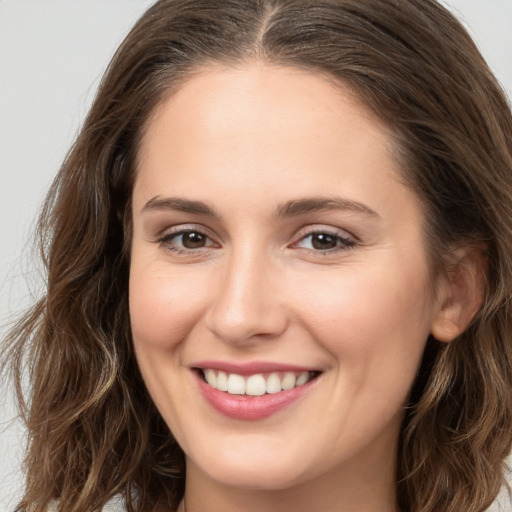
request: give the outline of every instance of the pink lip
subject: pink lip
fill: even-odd
[[[266,418],[280,411],[295,402],[308,392],[318,379],[318,377],[301,386],[273,394],[266,394],[261,396],[233,395],[213,388],[205,382],[199,372],[195,371],[196,378],[200,391],[208,403],[218,412],[227,417],[240,420],[258,420]],[[248,370],[252,365],[243,365],[244,373],[240,373],[240,365],[234,365],[238,368],[229,372],[241,375],[247,375],[255,373],[263,373],[271,371],[306,371],[305,369],[280,365],[269,369],[265,366],[258,365],[257,371]],[[208,364],[204,368],[220,369],[227,372],[225,364],[221,368]]]

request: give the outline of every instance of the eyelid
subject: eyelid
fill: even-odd
[[[207,236],[210,238],[217,238],[210,229],[205,226],[201,224],[193,223],[181,223],[171,226],[167,226],[163,229],[156,233],[155,238],[160,239],[181,234],[181,233],[193,231],[198,232]]]
[[[352,240],[355,242],[359,241],[358,237],[352,233],[346,230],[332,226],[323,224],[313,224],[304,227],[300,229],[294,237],[297,241],[307,236],[312,234],[323,233],[339,237],[343,239]]]

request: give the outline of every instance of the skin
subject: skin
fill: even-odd
[[[158,107],[148,124],[142,143],[133,195],[133,235],[130,278],[130,308],[134,343],[140,369],[153,400],[187,456],[187,512],[273,511],[374,512],[394,511],[396,454],[404,406],[430,332],[450,340],[457,332],[445,305],[451,288],[440,283],[433,292],[423,233],[424,217],[419,199],[399,179],[399,167],[392,155],[393,143],[384,126],[351,94],[314,73],[252,62],[233,68],[209,67],[191,78]],[[193,364],[206,360],[240,362],[267,361],[313,367],[323,372],[302,398],[270,417],[253,422],[229,418],[215,411],[199,392]],[[360,205],[277,216],[275,211],[290,201],[335,197]],[[206,203],[216,213],[186,212],[157,203],[155,198],[179,198]],[[178,231],[183,228],[206,235],[204,247],[186,248]],[[314,248],[312,231],[334,235],[335,246],[327,250]]]

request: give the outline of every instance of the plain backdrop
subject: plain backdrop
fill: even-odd
[[[37,263],[34,259],[34,245],[30,234],[46,190],[71,144],[91,103],[99,80],[115,49],[135,21],[153,0],[0,0],[0,336],[19,312],[28,306],[38,294],[40,283]],[[512,99],[512,0],[445,0],[447,4],[467,26],[504,88]],[[22,478],[20,467],[24,437],[20,424],[14,420],[15,414],[9,390],[4,388],[0,393],[0,512],[12,511],[20,493]],[[492,510],[512,512],[512,505],[496,504]]]

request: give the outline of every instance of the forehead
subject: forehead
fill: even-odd
[[[146,125],[145,134],[148,128],[164,116],[171,114],[182,115],[197,114],[188,120],[198,129],[200,122],[205,128],[208,124],[218,132],[232,122],[251,116],[257,128],[272,128],[268,124],[271,119],[267,116],[272,110],[282,116],[273,118],[273,126],[278,126],[289,120],[288,116],[282,117],[286,110],[292,117],[292,128],[300,118],[301,124],[316,122],[319,116],[325,116],[324,122],[329,117],[336,122],[346,120],[351,114],[355,119],[364,119],[374,126],[374,135],[380,136],[388,131],[387,126],[363,104],[358,95],[347,85],[320,71],[250,61],[232,67],[216,64],[200,68],[178,84],[155,109]],[[219,108],[223,110],[223,116],[219,118]],[[343,119],[335,117],[343,112]]]
[[[205,167],[201,159],[208,155],[210,170],[217,165],[221,168],[236,166],[248,178],[255,167],[265,163],[273,168],[275,174],[280,173],[283,178],[306,165],[317,168],[323,165],[322,160],[351,158],[353,165],[363,164],[362,160],[374,159],[382,170],[396,171],[398,166],[393,157],[393,140],[385,124],[360,102],[351,90],[333,82],[321,75],[294,68],[266,65],[255,62],[232,68],[214,66],[201,70],[186,81],[157,107],[146,125],[139,152],[139,174],[149,167],[164,165],[176,172],[187,159],[187,166]]]
[[[394,142],[389,130],[357,97],[350,89],[334,83],[323,76],[299,69],[265,65],[255,62],[230,68],[217,66],[201,70],[186,81],[157,107],[147,125],[141,144],[133,201],[134,210],[139,210],[150,199],[160,196],[179,196],[208,203],[217,202],[216,210],[229,216],[234,210],[243,215],[263,210],[272,211],[281,204],[306,197],[339,196],[368,206],[370,210],[387,209],[396,217],[405,215],[400,197],[405,195],[413,208],[419,210],[419,202],[411,190],[403,186],[398,164],[394,156]]]

